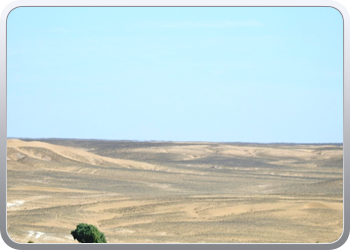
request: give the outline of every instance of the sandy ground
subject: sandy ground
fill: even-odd
[[[146,142],[48,139],[39,141],[7,139],[7,226],[9,236],[16,242],[25,243],[31,240],[35,242],[75,243],[70,233],[78,223],[88,223],[97,226],[106,236],[108,243],[193,243],[206,242],[215,243],[296,242],[301,243],[334,242],[341,236],[343,228],[343,146],[338,144],[324,145],[216,143],[194,142]]]

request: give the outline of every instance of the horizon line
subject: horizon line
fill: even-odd
[[[88,138],[90,139],[84,138],[76,138],[44,137],[7,137],[7,139],[13,139],[34,140],[85,140],[106,141],[124,141],[145,142],[200,142],[205,143],[203,142],[212,143],[229,143],[250,144],[306,144],[304,145],[311,144],[342,144],[343,146],[343,142],[257,142],[235,141],[186,141],[164,140],[149,140],[127,139],[104,139]]]

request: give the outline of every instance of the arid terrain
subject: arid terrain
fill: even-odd
[[[31,240],[35,242],[76,243],[70,233],[79,222],[96,225],[110,243],[218,243],[245,243],[268,242],[301,243],[334,242],[342,235],[343,227],[343,144],[264,144],[240,143],[128,141],[78,140],[68,139],[7,139],[7,222],[9,236],[16,242],[25,243]]]

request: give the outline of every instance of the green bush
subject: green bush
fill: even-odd
[[[29,240],[28,243],[35,243],[33,241]]]
[[[96,228],[95,226],[83,223],[79,223],[81,224],[78,224],[75,230],[71,231],[71,233],[74,239],[78,240],[81,243],[107,243],[106,238],[105,240],[105,235]]]

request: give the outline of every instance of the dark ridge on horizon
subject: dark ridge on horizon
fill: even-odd
[[[333,142],[311,143],[289,142],[244,142],[238,141],[234,142],[222,141],[183,141],[161,140],[146,140],[124,139],[98,139],[94,138],[90,139],[82,138],[63,138],[49,137],[45,138],[45,137],[40,138],[18,137],[7,137],[7,139],[18,139],[26,141],[48,141],[53,140],[78,141],[82,141],[111,142],[115,141],[116,142],[136,142],[143,143],[141,142],[150,143],[148,142],[157,143],[216,143],[231,144],[248,145],[252,145],[256,144],[261,145],[332,145],[343,146],[343,142]]]

